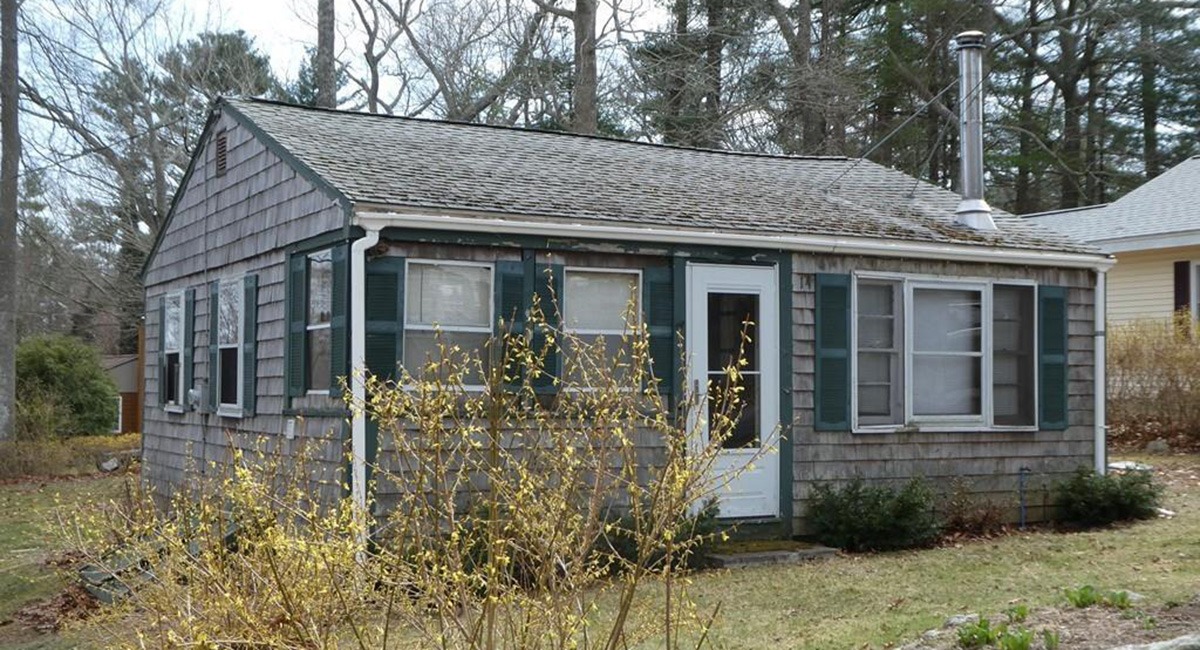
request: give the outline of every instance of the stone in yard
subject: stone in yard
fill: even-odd
[[[945,622],[944,627],[956,627],[979,622],[980,618],[979,614],[961,614],[949,617]]]
[[[1164,438],[1158,438],[1146,444],[1145,449],[1146,453],[1161,454],[1166,454],[1170,452],[1170,445]]]
[[[1108,464],[1108,469],[1119,472],[1140,471],[1146,472],[1154,470],[1152,466],[1147,465],[1130,461],[1116,461]]]
[[[116,458],[110,458],[98,464],[98,468],[103,472],[109,473],[118,470],[121,466],[120,460]]]
[[[1110,650],[1200,650],[1200,634],[1193,634],[1171,640],[1137,645],[1125,645],[1113,648]]]

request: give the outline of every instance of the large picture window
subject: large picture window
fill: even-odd
[[[605,353],[612,368],[612,362],[622,350],[622,340],[627,331],[626,314],[631,306],[635,315],[640,313],[641,276],[639,272],[626,270],[614,271],[599,269],[566,268],[564,273],[563,318],[563,329],[590,344],[603,340]],[[579,365],[572,357],[569,342],[565,342],[563,369],[578,374],[580,370]],[[625,351],[627,362],[630,351]]]
[[[164,376],[159,389],[163,391],[162,402],[170,407],[183,407],[184,371],[182,356],[184,341],[184,303],[183,292],[168,294],[164,299],[163,308],[162,339],[161,343],[165,361],[163,365]]]
[[[925,428],[973,426],[984,428],[1034,428],[1037,416],[1035,287],[1030,284],[991,282],[947,282],[917,279],[863,276],[856,279],[854,321],[855,428],[863,429],[886,429],[909,425]]]
[[[242,382],[240,360],[243,337],[243,280],[239,278],[222,280],[219,284],[218,300],[217,339],[218,384],[216,388],[219,399],[219,408],[240,408]]]
[[[439,359],[437,332],[441,331],[441,341],[448,346],[457,346],[463,350],[482,350],[492,333],[493,311],[493,270],[490,264],[466,262],[441,262],[409,260],[407,265],[405,294],[404,365],[413,374],[419,374],[421,365],[432,359]],[[473,372],[467,378],[468,383],[477,384],[483,379]]]

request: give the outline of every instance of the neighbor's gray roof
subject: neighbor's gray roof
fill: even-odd
[[[252,100],[226,100],[236,111],[254,123],[309,168],[356,203],[526,215],[571,222],[693,229],[719,232],[846,236],[1090,253],[1095,249],[1006,213],[996,212],[997,232],[979,232],[953,223],[959,196],[866,160],[833,157],[790,157],[683,148],[567,134],[316,109]]]
[[[1101,245],[1105,242],[1130,238],[1160,236],[1200,230],[1200,157],[1196,156],[1188,159],[1135,189],[1113,203],[1087,208],[1040,213],[1026,216],[1029,221],[1054,229],[1076,239]]]

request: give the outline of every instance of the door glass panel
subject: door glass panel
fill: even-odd
[[[739,352],[747,363],[741,367],[740,415],[721,445],[725,450],[759,446],[760,418],[760,367],[757,322],[759,318],[759,295],[739,293],[708,293],[708,377],[714,393],[709,400],[709,420],[711,428],[721,406],[715,396],[728,385],[724,369],[737,363]],[[729,416],[738,416],[737,409],[733,409]],[[743,343],[743,330],[748,339]]]
[[[712,293],[708,294],[708,371],[720,371],[736,362],[740,348],[748,364],[741,369],[745,371],[758,370],[757,351],[757,334],[754,323],[758,321],[759,296],[755,294]],[[744,323],[749,339],[742,348],[742,333]]]
[[[743,374],[742,379],[740,397],[741,413],[721,445],[723,449],[757,448],[759,444],[760,377],[756,374]],[[713,376],[709,407],[709,422],[711,428],[719,415],[717,411],[720,405],[717,397],[726,384],[720,376]],[[731,409],[729,416],[737,416],[736,409]]]

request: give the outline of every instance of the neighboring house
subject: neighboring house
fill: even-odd
[[[485,339],[503,314],[520,313],[547,268],[571,323],[600,332],[611,319],[598,296],[637,283],[665,391],[705,378],[710,344],[735,337],[747,317],[758,325],[756,351],[747,370],[758,381],[758,398],[747,405],[748,443],[778,442],[778,453],[765,456],[721,497],[721,516],[772,525],[780,536],[804,530],[804,504],[815,484],[861,477],[887,483],[920,475],[944,483],[961,478],[971,490],[1014,504],[1020,474],[1027,471],[1032,518],[1041,516],[1048,486],[1081,466],[1103,467],[1103,399],[1095,391],[1097,317],[1095,286],[1111,262],[1091,248],[1007,214],[991,214],[979,195],[961,197],[863,159],[792,157],[691,149],[564,134],[296,107],[260,101],[222,100],[216,106],[145,269],[147,341],[144,479],[165,492],[229,453],[229,433],[262,435],[287,454],[306,442],[321,455],[324,479],[336,477],[351,449],[353,498],[363,499],[367,462],[394,463],[373,444],[362,415],[348,421],[335,382],[363,367],[385,375],[424,358],[435,322],[464,347]],[[675,332],[682,332],[694,377],[681,377],[672,351]],[[747,451],[733,444],[720,462],[736,466]],[[338,484],[313,484],[329,500],[341,496]]]
[[[1193,157],[1174,167],[1110,204],[1027,215],[1028,220],[1063,233],[1075,239],[1088,242],[1115,256],[1118,263],[1108,274],[1107,294],[1109,323],[1118,324],[1140,319],[1164,319],[1181,309],[1190,311],[1193,317],[1200,318],[1200,205],[1196,199],[1200,186],[1200,157]]]
[[[117,420],[112,432],[121,433],[137,432],[141,429],[141,414],[142,416],[138,355],[106,355],[101,357],[101,364],[116,386],[118,393],[114,407],[117,414]]]

